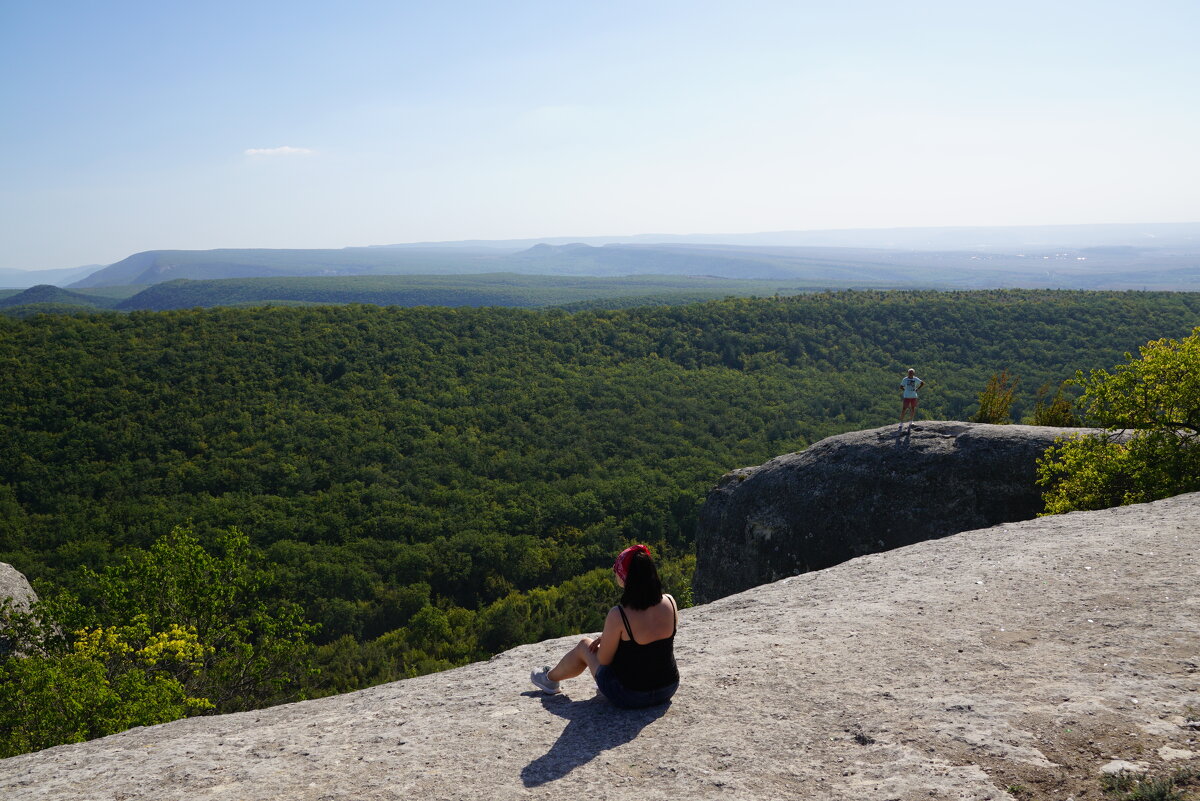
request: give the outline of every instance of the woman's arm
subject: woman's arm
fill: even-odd
[[[619,610],[615,606],[610,609],[606,618],[602,634],[592,642],[590,648],[597,656],[600,665],[608,665],[612,663],[620,641],[623,624]]]

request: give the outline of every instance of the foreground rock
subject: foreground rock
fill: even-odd
[[[0,562],[0,602],[7,598],[11,600],[18,611],[27,612],[32,604],[37,601],[37,596],[25,576],[9,564]]]
[[[892,426],[829,437],[800,452],[780,456],[760,466],[738,469],[723,477],[704,502],[697,527],[697,565],[694,584],[696,601],[705,602],[796,574],[820,569],[860,556],[968,530],[1035,517],[1043,508],[1036,480],[1036,461],[1057,438],[1095,431],[1086,429],[928,421],[912,426]]]
[[[5,636],[7,623],[3,615],[5,609],[18,612],[28,612],[32,605],[37,602],[38,598],[25,576],[9,564],[0,562],[0,656],[9,653],[15,647],[11,639]]]
[[[1034,798],[1100,798],[1099,771],[1117,759],[1153,770],[1198,763],[1200,733],[1185,727],[1184,713],[1200,696],[1200,493],[1151,504],[1048,518],[967,533],[867,556],[684,611],[677,642],[684,683],[670,707],[632,713],[613,710],[583,677],[565,684],[569,696],[543,697],[526,682],[530,668],[554,660],[573,640],[565,639],[516,648],[484,663],[341,696],[249,713],[187,720],[0,761],[0,796],[8,801],[187,799],[373,800],[579,798],[634,799],[989,799]]]

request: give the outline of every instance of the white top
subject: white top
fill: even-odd
[[[901,382],[900,386],[903,391],[903,398],[918,398],[917,390],[925,383],[919,378],[914,376],[910,377],[906,376]]]

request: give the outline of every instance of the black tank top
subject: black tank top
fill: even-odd
[[[678,682],[679,678],[677,667],[673,654],[673,642],[676,628],[674,624],[671,636],[643,644],[636,643],[627,617],[622,607],[617,605],[630,639],[620,641],[610,667],[625,688],[636,691],[650,691]],[[672,604],[673,616],[678,614],[673,600],[668,597]]]

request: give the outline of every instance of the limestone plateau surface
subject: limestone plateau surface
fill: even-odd
[[[800,452],[779,456],[759,466],[741,468],[726,474],[709,494],[701,510],[696,532],[697,558],[694,586],[696,601],[704,602],[800,573],[825,568],[854,557],[1001,523],[1032,519],[1043,510],[1040,487],[1036,483],[1036,461],[1057,439],[1098,432],[1094,429],[978,424],[950,421],[922,421],[912,426],[892,426],[831,436]]]
[[[0,761],[0,796],[8,801],[172,799],[408,800],[413,799],[853,799],[1099,799],[1101,767],[1118,758],[1154,771],[1200,763],[1200,734],[1187,719],[1200,702],[1200,493],[1148,504],[1002,525],[872,554],[683,611],[676,646],[684,683],[671,705],[637,712],[618,711],[599,698],[587,676],[564,683],[565,695],[546,697],[527,684],[529,669],[551,662],[573,643],[572,637],[519,647],[481,663],[344,695],[234,715],[194,718]]]

